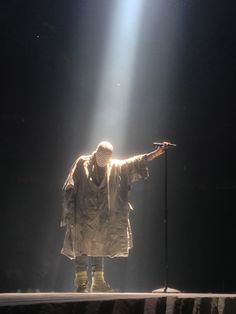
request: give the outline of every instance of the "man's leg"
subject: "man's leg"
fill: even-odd
[[[106,282],[104,278],[104,257],[91,257],[91,263],[92,275],[92,279],[91,292],[114,292],[114,291]]]
[[[78,292],[84,293],[89,292],[89,284],[87,270],[88,272],[88,256],[77,256],[75,260],[76,266],[74,283],[77,289],[75,290]]]

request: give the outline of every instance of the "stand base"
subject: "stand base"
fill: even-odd
[[[167,287],[168,288],[164,287],[162,287],[157,289],[156,289],[151,292],[154,293],[180,293],[180,290],[178,290],[173,288]]]

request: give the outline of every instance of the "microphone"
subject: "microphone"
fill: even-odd
[[[154,142],[153,145],[157,147],[165,147],[163,146],[170,147],[175,147],[178,145],[168,142],[164,142],[160,143],[158,142]]]

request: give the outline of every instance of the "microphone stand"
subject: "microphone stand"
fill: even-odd
[[[168,182],[168,155],[167,150],[166,148],[165,155],[165,168],[164,166],[165,171],[164,192],[164,228],[165,238],[164,236],[165,242],[165,280],[164,287],[159,288],[152,291],[154,293],[179,293],[180,291],[176,289],[168,287],[169,285],[169,260],[168,233]],[[157,146],[161,146],[162,143],[152,143]],[[169,143],[170,144],[166,146],[173,147],[177,145]]]

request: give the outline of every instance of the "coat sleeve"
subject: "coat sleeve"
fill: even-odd
[[[78,158],[72,166],[68,176],[62,190],[62,211],[61,224],[60,222],[61,227],[63,227],[69,224],[69,225],[73,225],[75,220],[75,206],[76,192],[78,188],[78,174],[80,158],[79,160]]]
[[[140,155],[132,157],[128,159],[122,161],[121,164],[122,172],[123,170],[126,174],[128,179],[129,184],[137,181],[141,179],[145,179],[148,178],[149,174],[147,164],[147,157],[145,153],[144,155]]]

